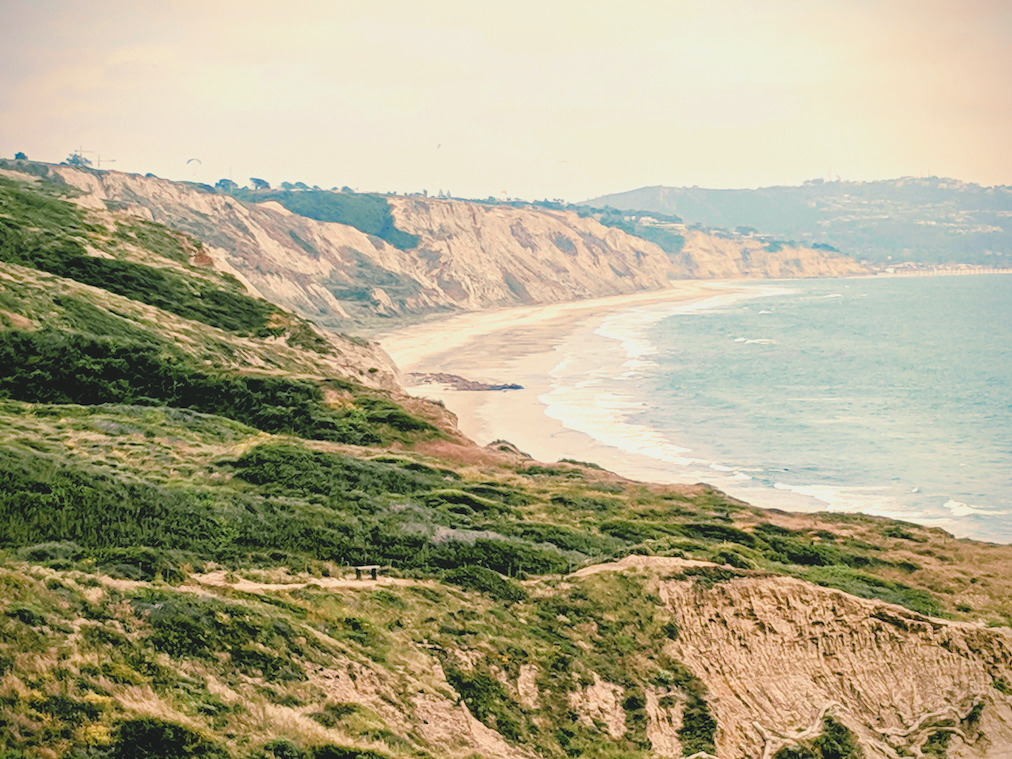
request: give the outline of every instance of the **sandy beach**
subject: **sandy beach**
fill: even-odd
[[[684,307],[761,295],[772,289],[759,283],[680,281],[666,290],[558,304],[461,314],[393,331],[376,337],[402,371],[409,393],[443,402],[458,418],[460,429],[481,446],[497,439],[508,440],[538,460],[553,462],[563,458],[594,462],[627,477],[652,482],[709,482],[727,488],[722,472],[674,464],[651,448],[649,455],[567,428],[546,414],[545,396],[552,391],[552,371],[564,358],[559,346],[593,336],[607,320],[622,315],[635,321]],[[409,374],[442,372],[489,384],[516,383],[524,387],[520,390],[490,391],[461,391],[444,384],[411,384]],[[787,503],[783,494],[777,494],[776,506],[806,508],[807,502]]]

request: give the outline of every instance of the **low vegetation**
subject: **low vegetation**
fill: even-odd
[[[330,374],[316,362],[327,353],[314,329],[187,263],[191,243],[157,226],[78,210],[54,186],[0,181],[0,424],[7,433],[0,444],[0,757],[307,759],[462,756],[477,750],[460,706],[501,737],[547,757],[648,757],[651,703],[671,714],[684,755],[715,752],[720,733],[718,704],[702,679],[674,656],[680,633],[677,612],[662,600],[661,582],[685,582],[702,594],[757,575],[789,575],[926,614],[1007,624],[1012,612],[997,562],[936,530],[860,516],[798,516],[760,512],[708,486],[647,487],[578,461],[535,463],[505,447],[480,450],[464,444],[437,408]],[[819,738],[781,750],[778,759],[858,757],[850,731],[830,717]],[[572,573],[633,554],[713,561],[665,578],[653,572]],[[351,566],[379,565],[383,582],[350,580]],[[612,713],[602,716],[586,705],[602,691],[611,695]],[[288,338],[286,365],[276,347],[279,328]],[[1007,680],[995,674],[994,692],[1012,692]],[[884,612],[882,625],[908,624]]]
[[[823,721],[823,729],[821,734],[812,741],[785,747],[774,755],[774,759],[863,759],[864,753],[861,749],[853,732],[831,716],[826,716]]]
[[[316,189],[294,190],[279,189],[269,190],[250,190],[235,188],[229,191],[234,196],[247,201],[256,202],[276,201],[294,213],[314,220],[344,224],[381,239],[402,250],[412,249],[417,246],[419,238],[396,227],[389,204],[385,198],[377,194],[331,191]]]

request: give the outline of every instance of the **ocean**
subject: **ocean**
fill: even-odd
[[[697,303],[644,305],[610,315],[591,332],[574,333],[559,346],[549,388],[540,397],[547,415],[613,449],[651,461],[655,479],[707,482],[757,505],[816,511],[864,512],[940,527],[958,536],[1012,543],[1012,275],[965,275],[792,281],[728,287],[728,291]]]

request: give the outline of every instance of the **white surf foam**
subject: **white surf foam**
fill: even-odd
[[[963,517],[975,515],[995,516],[1003,511],[1001,508],[995,507],[976,505],[971,505],[951,498],[942,505],[955,517]]]
[[[560,360],[550,373],[551,389],[539,397],[547,416],[560,422],[564,428],[582,433],[623,453],[641,456],[666,465],[671,478],[692,481],[720,472],[737,481],[751,480],[751,476],[735,468],[694,455],[691,449],[649,426],[635,421],[632,417],[650,410],[649,406],[622,393],[620,389],[623,384],[642,375],[655,365],[651,358],[658,350],[648,337],[650,329],[663,320],[679,314],[700,314],[727,307],[739,301],[792,293],[789,288],[766,286],[719,294],[696,302],[659,304],[633,308],[605,317],[592,335],[603,340],[591,344],[584,340],[563,343],[559,348]]]

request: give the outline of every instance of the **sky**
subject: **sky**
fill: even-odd
[[[34,159],[59,163],[77,148],[104,168],[212,183],[224,177],[245,185],[250,177],[379,192],[449,192],[458,197],[580,200],[650,185],[744,188],[798,183],[815,178],[870,180],[910,176],[943,176],[986,185],[1012,184],[1012,3],[1007,0],[674,0],[658,1],[312,0],[159,0],[0,0],[4,38],[0,54],[0,157],[20,151]]]

